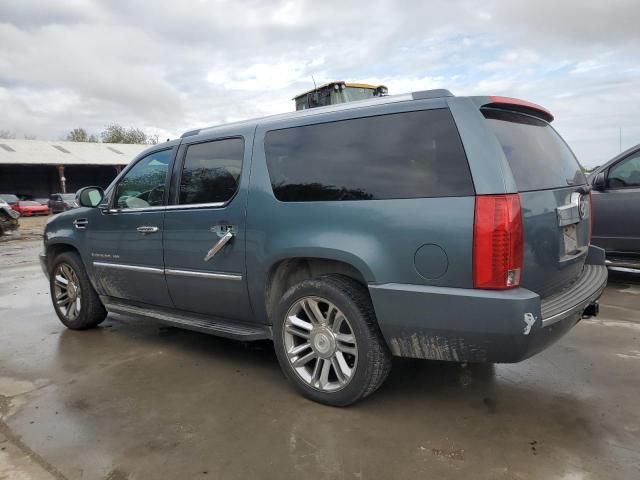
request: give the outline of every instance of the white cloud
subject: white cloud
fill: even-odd
[[[96,133],[113,121],[174,137],[189,129],[294,109],[292,96],[312,86],[312,74],[317,83],[338,79],[386,84],[392,93],[444,87],[459,95],[494,94],[522,97],[552,109],[557,126],[585,164],[598,164],[617,152],[619,126],[623,129],[623,147],[640,142],[640,68],[637,63],[639,11],[636,0],[619,0],[608,3],[591,0],[486,1],[480,10],[472,0],[338,2],[234,0],[167,1],[152,8],[143,0],[62,0],[44,3],[36,0],[3,0],[0,7],[0,128],[56,139],[78,125]]]

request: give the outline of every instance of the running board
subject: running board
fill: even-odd
[[[202,315],[171,311],[163,309],[153,309],[148,306],[143,307],[123,303],[112,298],[101,296],[101,300],[108,312],[124,315],[153,319],[165,324],[177,327],[234,339],[248,341],[268,339],[272,338],[271,331],[268,326],[252,325],[215,318]]]
[[[633,273],[640,273],[640,260],[634,257],[630,258],[614,257],[608,257],[605,262],[606,266],[611,268],[618,269],[622,271],[629,271]]]

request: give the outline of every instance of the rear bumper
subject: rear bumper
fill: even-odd
[[[520,361],[539,352],[560,338],[580,320],[586,308],[599,298],[606,285],[607,275],[603,254],[595,246],[590,253],[581,277],[566,290],[543,300],[535,293],[522,288],[504,291],[496,291],[399,284],[369,285],[370,292],[382,332],[392,353],[397,356],[449,361],[511,363]]]

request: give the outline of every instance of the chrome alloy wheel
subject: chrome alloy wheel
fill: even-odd
[[[67,263],[61,263],[56,266],[54,273],[54,299],[61,313],[67,321],[72,321],[76,320],[80,313],[81,307],[81,291],[78,278],[73,269]]]
[[[283,335],[287,358],[298,376],[313,388],[326,392],[339,390],[345,387],[353,377],[357,365],[358,351],[354,332],[346,316],[332,303],[320,297],[304,297],[293,304],[287,313]]]

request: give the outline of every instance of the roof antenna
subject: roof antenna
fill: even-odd
[[[314,90],[317,90],[317,86],[313,75],[310,76],[312,76],[312,80],[314,84]]]

